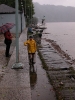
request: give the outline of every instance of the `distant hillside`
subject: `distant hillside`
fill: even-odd
[[[47,5],[41,5],[37,3],[34,3],[35,15],[37,18],[38,16],[40,21],[43,17],[44,16],[45,16],[46,22],[75,22],[75,7],[73,7],[67,6],[69,7],[61,6]]]

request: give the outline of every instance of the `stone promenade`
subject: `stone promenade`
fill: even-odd
[[[27,54],[27,47],[24,46],[24,41],[28,40],[27,39],[27,33],[25,29],[21,35],[19,39],[19,62],[23,64],[23,69],[12,69],[12,65],[16,63],[16,48],[15,48],[11,57],[8,64],[5,69],[4,74],[2,74],[0,82],[0,100],[31,100],[31,93],[30,86],[29,71],[28,57]]]

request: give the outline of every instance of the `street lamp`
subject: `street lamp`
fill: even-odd
[[[32,4],[28,6],[29,10],[29,12],[30,24],[32,24]]]
[[[18,26],[18,0],[15,0],[16,13],[15,19],[16,23],[16,63],[11,67],[14,69],[18,69],[23,68],[23,64],[21,63],[19,63],[19,39]]]
[[[29,10],[29,19],[30,17],[30,6],[27,6]]]
[[[28,19],[28,24],[30,24],[30,6],[27,6],[29,13],[28,11],[27,21]]]
[[[32,23],[32,3],[31,5],[31,25]]]

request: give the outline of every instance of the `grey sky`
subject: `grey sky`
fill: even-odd
[[[70,6],[74,6],[75,8],[75,0],[33,0],[33,2],[38,2],[40,4],[46,4],[55,5],[59,5]]]

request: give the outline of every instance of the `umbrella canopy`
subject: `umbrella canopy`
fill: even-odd
[[[8,23],[4,24],[4,25],[0,27],[0,33],[4,33],[8,31],[9,30],[14,27],[15,24],[13,23]]]

